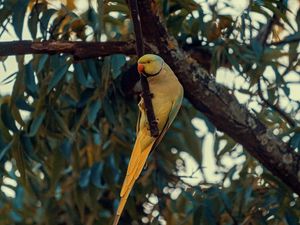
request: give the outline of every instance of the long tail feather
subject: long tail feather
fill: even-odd
[[[139,176],[142,171],[143,168],[154,143],[154,139],[150,142],[144,150],[140,147],[146,145],[141,145],[141,141],[145,142],[148,137],[144,137],[146,136],[142,134],[138,135],[130,160],[128,167],[127,172],[122,188],[120,195],[121,199],[118,207],[116,215],[114,220],[113,225],[117,225],[123,211],[129,195],[133,187],[135,182]]]

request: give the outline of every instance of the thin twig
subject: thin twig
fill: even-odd
[[[152,99],[152,95],[150,92],[149,85],[146,77],[142,76],[141,77],[141,83],[143,92],[142,94],[142,98],[143,98],[146,110],[147,118],[149,122],[151,136],[156,137],[159,135],[159,130],[157,124],[156,118],[154,112],[151,97]],[[144,46],[143,42],[142,29],[139,16],[137,0],[129,0],[128,2],[134,27],[134,30],[136,38],[136,49],[138,57],[140,57],[144,55]]]
[[[0,38],[2,36],[5,31],[9,33],[8,29],[7,28],[8,23],[9,25],[10,19],[11,18],[7,18],[6,21],[6,23],[0,26],[3,28],[3,29],[0,34]]]

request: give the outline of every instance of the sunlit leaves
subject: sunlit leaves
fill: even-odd
[[[6,224],[29,223],[43,223],[57,225],[65,222],[72,224],[109,224],[115,211],[121,183],[125,174],[135,137],[135,128],[138,96],[125,96],[124,89],[120,87],[125,76],[123,72],[137,62],[135,58],[119,54],[79,61],[70,55],[46,55],[17,56],[18,71],[10,76],[1,78],[5,84],[14,82],[12,95],[5,98],[1,97],[0,148],[1,173],[3,178],[3,186],[10,187],[16,197],[10,198],[0,194],[1,210],[8,209],[10,213],[3,213],[2,217],[10,222]],[[123,224],[138,223],[144,215],[152,224],[160,224],[163,219],[170,225],[185,224],[279,224],[283,221],[292,224],[297,224],[299,216],[299,200],[279,181],[272,176],[227,135],[216,131],[206,117],[196,112],[192,105],[185,101],[179,114],[162,142],[150,157],[143,173],[133,191],[123,217]],[[260,79],[264,85],[263,94],[273,104],[278,104],[278,98],[283,94],[287,99],[292,92],[286,78],[290,70],[298,72],[298,33],[288,28],[290,17],[286,15],[285,3],[266,1],[251,1],[241,12],[231,15],[232,11],[237,9],[233,3],[219,1],[214,4],[189,0],[164,0],[153,2],[153,9],[166,24],[170,33],[179,41],[179,45],[193,54],[205,50],[205,59],[212,74],[222,66],[229,68],[246,84],[239,88],[232,85],[231,90],[234,95],[235,90],[251,96],[249,103],[258,102],[262,110],[253,110],[253,114],[257,116],[275,133],[284,136],[290,145],[299,151],[299,133],[297,129],[291,129],[273,109],[264,105],[262,101],[257,101],[257,84]],[[56,5],[49,1],[24,1],[20,3],[12,0],[0,1],[0,12],[1,34],[10,23],[20,39],[26,29],[34,40],[112,41],[132,39],[133,31],[128,7],[125,0],[103,1],[87,5],[85,10],[74,1],[66,1]],[[270,35],[264,44],[256,36],[265,24],[264,20],[272,18],[273,12],[280,18],[278,26],[283,26],[276,40]],[[156,196],[159,200],[143,211],[143,203],[151,200],[147,194]],[[295,116],[300,104],[292,102],[285,108]],[[192,160],[184,161],[184,155],[196,160],[195,170],[189,171]],[[184,182],[189,177],[198,181],[196,187]],[[15,180],[16,186],[4,183],[5,176]],[[299,9],[295,21],[299,29]],[[262,20],[257,21],[254,15],[260,15]],[[212,184],[211,177],[219,181]],[[196,118],[197,123],[190,122]]]

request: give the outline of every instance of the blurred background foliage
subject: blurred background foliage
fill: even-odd
[[[111,223],[119,198],[119,193],[135,137],[135,125],[137,117],[137,96],[126,96],[122,81],[129,68],[136,63],[136,57],[118,54],[75,62],[72,57],[64,54],[16,56],[16,72],[6,76],[1,75],[2,87],[7,84],[12,85],[12,92],[0,98],[0,175],[0,225],[21,224],[45,224],[50,225],[75,224],[98,225]],[[299,197],[244,151],[242,147],[225,134],[217,131],[206,118],[185,100],[177,119],[163,141],[149,159],[146,169],[133,190],[120,224],[166,224],[170,225],[229,224],[290,224],[299,224],[300,212]],[[168,30],[186,51],[197,52],[205,51],[211,58],[209,71],[262,121],[268,126],[273,134],[288,142],[298,151],[300,146],[299,114],[299,58],[300,20],[299,1],[276,1],[223,1],[160,0],[154,5],[159,8],[160,15]],[[19,39],[46,40],[125,41],[132,40],[134,36],[128,8],[125,0],[54,1],[46,0],[0,0],[0,41],[6,35]],[[274,13],[279,18],[265,47],[258,41],[257,36]],[[10,66],[4,56],[1,60],[4,71]],[[293,121],[289,124],[285,117]]]

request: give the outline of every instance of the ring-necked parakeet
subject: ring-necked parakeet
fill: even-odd
[[[159,135],[157,138],[151,136],[143,99],[142,97],[138,105],[139,107],[140,113],[137,124],[137,136],[128,167],[126,176],[121,191],[120,196],[121,198],[113,225],[117,225],[131,190],[135,182],[139,176],[144,166],[150,152],[155,149],[170,126],[177,114],[181,105],[183,94],[183,88],[175,75],[169,66],[165,63],[161,57],[153,54],[147,54],[138,59],[138,72],[142,75],[147,76],[150,91],[152,95],[152,102],[155,115],[158,123]]]

